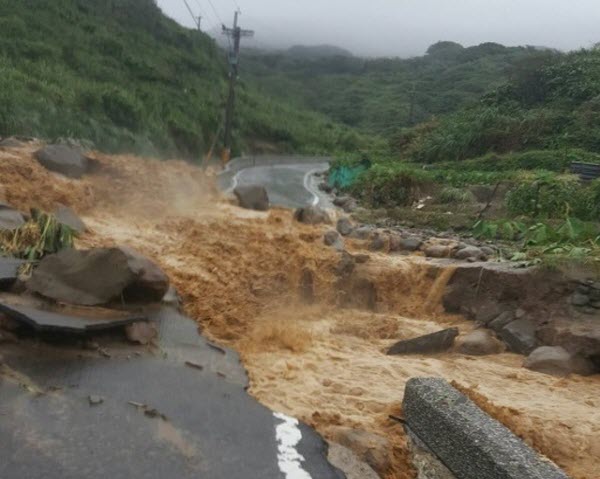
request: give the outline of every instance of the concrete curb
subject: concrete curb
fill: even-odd
[[[470,400],[441,378],[412,378],[406,385],[403,407],[407,426],[440,460],[458,479],[568,479],[567,475],[555,465],[538,454],[505,427],[485,413]]]

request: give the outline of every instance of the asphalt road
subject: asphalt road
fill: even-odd
[[[319,205],[325,207],[330,207],[329,198],[318,189],[318,180],[314,175],[327,171],[330,165],[327,158],[271,156],[256,157],[233,160],[229,167],[220,177],[220,184],[222,189],[227,192],[232,192],[237,185],[260,185],[265,187],[272,205],[291,208],[312,205]]]
[[[272,479],[343,479],[344,475],[327,462],[327,445],[313,430],[292,418],[268,409],[246,394],[247,378],[236,352],[215,347],[197,333],[196,323],[167,308],[153,317],[161,324],[160,348],[156,350],[128,345],[117,334],[93,338],[101,344],[98,350],[82,349],[80,341],[58,336],[41,342],[37,339],[23,339],[17,343],[2,347],[4,365],[0,367],[0,478],[5,479],[169,479],[221,479],[225,478]]]

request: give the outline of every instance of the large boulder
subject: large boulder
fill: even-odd
[[[12,231],[18,228],[24,224],[25,220],[23,216],[20,212],[9,205],[4,203],[0,202],[0,230],[8,230]]]
[[[86,225],[80,217],[70,208],[64,205],[59,204],[55,210],[54,215],[59,222],[69,227],[73,230],[78,233],[84,233],[87,229]]]
[[[534,323],[526,319],[520,319],[512,322],[505,326],[500,332],[500,336],[512,352],[523,354],[529,354],[535,349],[538,343],[536,336],[536,328]]]
[[[528,369],[546,374],[558,376],[565,376],[571,374],[590,375],[594,373],[594,366],[592,362],[580,356],[571,354],[565,349],[559,346],[544,346],[536,349],[532,352],[524,362],[524,366]]]
[[[327,212],[317,206],[309,206],[307,207],[302,207],[297,209],[294,214],[294,219],[299,222],[306,224],[316,225],[325,223],[330,225],[331,220]]]
[[[468,355],[478,356],[498,354],[504,351],[504,346],[501,341],[498,340],[491,331],[483,329],[478,329],[459,339],[458,352]]]
[[[245,185],[243,186],[239,186],[234,189],[234,194],[238,201],[240,207],[260,211],[266,211],[269,209],[270,203],[267,191],[263,186],[257,185]]]
[[[47,169],[64,175],[73,178],[81,178],[89,169],[89,159],[76,149],[63,145],[49,145],[37,151],[34,155],[38,162]]]
[[[106,304],[114,301],[149,302],[160,301],[168,290],[169,281],[166,275],[156,264],[130,248],[123,247],[101,248],[82,251],[71,249],[64,250],[56,254],[45,257],[34,271],[31,278],[27,283],[28,289],[45,297],[58,301],[73,304],[91,306]]]
[[[450,349],[453,345],[456,338],[459,334],[458,328],[450,328],[438,332],[415,338],[401,341],[393,345],[387,352],[388,355],[417,354],[426,354],[442,352]]]

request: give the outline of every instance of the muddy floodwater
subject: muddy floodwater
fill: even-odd
[[[314,426],[324,436],[330,439],[336,426],[358,427],[387,437],[394,454],[386,478],[413,478],[402,426],[388,417],[400,416],[404,386],[409,377],[434,375],[452,381],[487,411],[577,479],[600,478],[600,380],[599,376],[558,378],[523,369],[523,356],[506,353],[479,358],[450,352],[427,356],[387,356],[384,351],[397,341],[455,326],[463,333],[473,330],[475,323],[443,312],[441,299],[453,268],[434,269],[423,257],[370,253],[370,261],[357,267],[355,274],[366,276],[375,291],[345,290],[335,272],[341,255],[323,244],[322,236],[326,228],[296,224],[290,211],[278,208],[267,213],[244,212],[219,198],[210,178],[186,163],[148,161],[133,157],[97,156],[100,172],[77,183],[46,172],[31,159],[31,151],[26,149],[14,153],[0,152],[2,177],[11,181],[6,198],[18,208],[48,207],[56,201],[76,208],[91,230],[78,240],[81,247],[128,244],[156,260],[170,276],[184,301],[186,313],[195,319],[210,338],[239,351],[251,380],[250,393],[268,407],[295,416]],[[191,452],[190,446],[174,431],[162,427],[157,433],[181,450]],[[311,294],[308,303],[302,287],[308,274],[311,280]],[[347,242],[350,253],[363,251],[359,240]]]

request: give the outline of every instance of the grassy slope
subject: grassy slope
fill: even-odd
[[[152,0],[7,0],[0,0],[0,135],[21,134],[50,138],[67,137],[90,140],[104,150],[198,157],[207,150],[222,120],[222,110],[226,93],[226,64],[223,54],[207,36],[181,27],[161,13]],[[266,142],[283,151],[327,152],[357,146],[363,139],[357,134],[319,115],[258,93],[242,82],[239,94],[239,118],[236,141],[238,151],[255,142]]]

